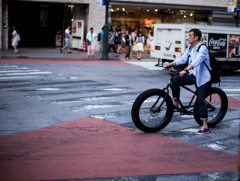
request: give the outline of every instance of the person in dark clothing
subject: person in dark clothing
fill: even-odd
[[[121,29],[118,29],[117,36],[117,40],[118,50],[117,51],[119,55],[120,53],[121,48],[122,50],[122,36]]]
[[[126,42],[125,46],[126,44],[126,57],[125,55],[126,60],[130,60],[130,59],[129,55],[130,57],[131,46],[133,43],[132,32],[130,29],[129,32],[126,36],[125,38]]]
[[[110,37],[108,43],[109,43],[108,52],[108,54],[111,48],[112,48],[115,53],[116,53],[115,57],[118,57],[119,56],[115,48],[115,36],[112,30],[109,30],[109,33]]]

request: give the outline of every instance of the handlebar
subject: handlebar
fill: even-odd
[[[166,70],[169,70],[169,73],[173,78],[174,76],[178,76],[180,71],[182,70],[175,67],[175,66],[169,65],[166,67]],[[170,70],[169,69],[170,69]]]
[[[166,67],[167,70],[175,66],[169,65]]]

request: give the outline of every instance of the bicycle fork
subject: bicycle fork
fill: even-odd
[[[160,98],[160,95],[158,98],[151,108],[150,107],[150,111],[154,112],[152,113],[160,112],[160,109],[165,101],[167,97],[168,94],[169,96],[169,89],[168,89],[170,85],[169,83],[163,90],[164,92],[166,89],[166,94],[163,100],[160,104],[155,110],[154,108],[155,106],[158,102]]]

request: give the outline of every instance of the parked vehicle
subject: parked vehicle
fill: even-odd
[[[216,26],[201,25],[191,24],[174,24],[156,23],[154,26],[154,50],[152,50],[150,56],[154,58],[162,59],[163,62],[169,62],[173,61],[182,56],[184,52],[189,45],[187,41],[190,28],[191,29],[196,28],[202,30],[202,38],[200,42],[208,46],[209,50],[217,59],[222,71],[231,71],[240,69],[240,50],[239,46],[240,42],[239,43],[240,37],[240,29],[236,27]]]

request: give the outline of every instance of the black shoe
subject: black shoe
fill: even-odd
[[[61,54],[62,53],[62,49],[60,49]]]
[[[73,52],[69,52],[67,53],[71,53]]]
[[[118,55],[114,56],[116,57],[120,56]]]

